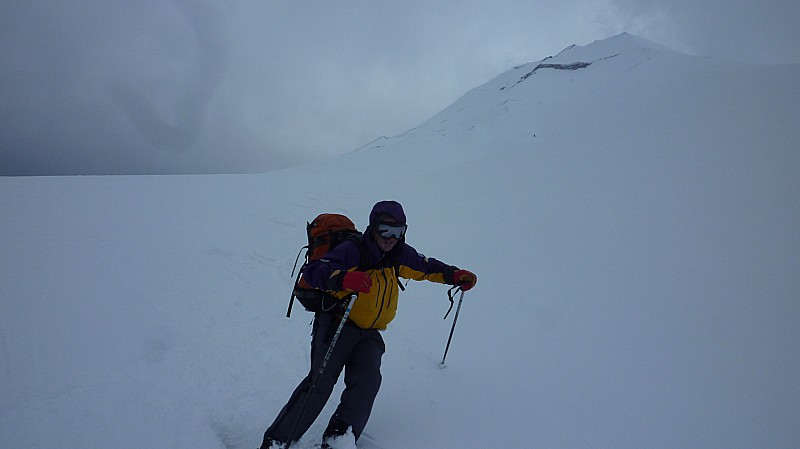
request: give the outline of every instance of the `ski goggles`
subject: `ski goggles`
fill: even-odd
[[[380,236],[386,239],[393,238],[400,239],[404,236],[407,229],[407,225],[403,224],[403,225],[396,224],[380,223],[377,228],[377,230]]]

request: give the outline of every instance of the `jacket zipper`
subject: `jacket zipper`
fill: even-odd
[[[389,282],[386,273],[385,269],[381,269],[385,283],[386,287],[381,288],[379,285],[379,293],[376,297],[376,305],[378,307],[378,311],[376,315],[374,320],[369,328],[374,328],[376,323],[380,318],[386,304],[386,294],[387,296]],[[378,306],[378,297],[380,297],[380,305]]]

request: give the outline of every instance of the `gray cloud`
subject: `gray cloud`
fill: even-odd
[[[652,28],[644,29],[641,34],[668,46],[692,54],[761,63],[799,63],[800,59],[800,28],[796,25],[800,17],[800,3],[792,0],[770,0],[755,2],[748,0],[704,0],[700,1],[678,0],[613,0],[613,4],[630,17],[658,17]]]
[[[583,45],[626,30],[687,53],[767,63],[800,61],[800,36],[794,24],[800,16],[800,7],[791,2],[702,1],[588,0],[479,2],[474,0],[435,2],[340,1],[336,2],[242,0],[229,2],[218,0],[80,0],[64,2],[10,0],[0,16],[0,58],[0,175],[248,172],[265,171],[346,152],[382,135],[395,135],[422,122],[466,92],[515,65],[541,59],[573,43]]]
[[[199,138],[208,115],[210,103],[220,84],[226,64],[226,37],[220,22],[217,18],[218,12],[208,4],[173,0],[173,4],[177,7],[183,15],[196,43],[192,58],[180,82],[175,86],[174,111],[174,119],[170,121],[163,118],[156,108],[156,98],[150,98],[147,92],[137,90],[124,80],[114,83],[110,90],[112,101],[125,111],[137,130],[144,140],[154,147],[166,150],[189,151]]]

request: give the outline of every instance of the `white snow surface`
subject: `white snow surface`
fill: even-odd
[[[311,316],[296,304],[291,320],[285,317],[295,256],[305,240],[305,222],[322,212],[346,213],[363,229],[372,203],[393,198],[405,205],[409,225],[408,242],[427,255],[476,272],[479,284],[466,294],[445,369],[438,369],[453,318],[442,319],[448,307],[445,285],[411,281],[402,296],[397,318],[384,333],[383,386],[359,447],[392,449],[543,448],[553,449],[800,448],[800,66],[749,64],[683,55],[626,33],[516,68],[474,89],[442,112],[402,135],[378,140],[333,161],[258,175],[0,178],[0,448],[154,448],[253,449],[308,367]],[[299,446],[306,449],[318,442],[341,387]],[[592,63],[575,71],[537,65]]]

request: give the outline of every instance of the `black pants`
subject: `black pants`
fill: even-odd
[[[275,420],[265,433],[265,440],[269,439],[291,444],[291,432],[299,418],[296,434],[292,437],[296,442],[307,431],[321,412],[329,398],[343,369],[345,373],[345,387],[338,406],[331,420],[331,424],[351,426],[356,440],[364,430],[381,383],[380,365],[382,356],[385,351],[384,341],[377,330],[363,330],[349,322],[344,326],[329,360],[321,376],[317,374],[340,321],[336,316],[324,313],[317,313],[313,325],[311,351],[311,368],[308,375],[301,381]],[[302,406],[308,397],[308,402],[303,415],[299,417]],[[315,376],[318,376],[312,390]]]

